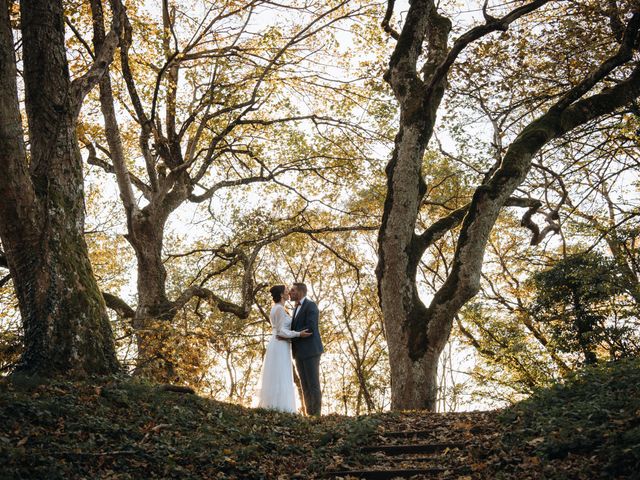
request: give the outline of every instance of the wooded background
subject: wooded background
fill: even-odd
[[[640,68],[638,61],[640,14],[634,1],[415,1],[411,2],[208,0],[130,2],[2,0],[0,4],[0,315],[0,370],[50,374],[127,372],[165,382],[185,384],[218,399],[249,405],[270,331],[268,285],[305,281],[319,306],[325,349],[321,368],[326,412],[357,414],[393,408],[429,408],[444,411],[515,401],[589,363],[637,355],[640,350],[638,181]]]

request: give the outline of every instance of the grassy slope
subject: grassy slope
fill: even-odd
[[[557,478],[640,478],[640,360],[636,359],[601,365],[584,370],[564,384],[539,392],[527,400],[505,411],[501,419],[506,427],[503,444],[523,452],[531,452],[544,461],[550,471],[567,469],[575,473],[566,477],[558,475]]]
[[[437,431],[440,422],[444,436],[454,414],[440,416],[421,412],[389,413],[357,418],[332,415],[316,419],[242,408],[192,395],[161,391],[153,385],[129,379],[103,379],[90,382],[41,382],[31,379],[18,378],[11,382],[0,380],[0,478],[254,478],[309,478],[338,461],[349,466],[367,465],[367,457],[357,455],[357,445],[371,443],[378,433],[405,427],[414,428],[422,422]],[[640,467],[640,362],[634,361],[589,370],[565,385],[546,390],[497,416],[492,414],[459,414],[465,423],[482,422],[482,432],[469,439],[477,445],[473,450],[474,472],[471,478],[638,478]]]
[[[350,449],[349,443],[365,437],[366,432],[374,428],[371,420],[329,416],[319,421],[291,415],[250,409],[214,401],[193,395],[161,391],[152,385],[132,380],[117,380],[93,382],[54,382],[41,384],[23,379],[13,384],[3,382],[0,389],[0,478],[133,478],[276,478],[280,472],[299,473],[300,478],[307,477],[306,472],[316,470],[336,451]],[[339,441],[332,435],[324,436],[325,432],[334,432]]]

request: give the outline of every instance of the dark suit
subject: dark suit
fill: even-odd
[[[308,330],[312,335],[305,338],[296,337],[292,339],[292,350],[299,376],[301,381],[306,411],[307,415],[320,415],[321,407],[321,395],[319,365],[321,355],[324,351],[318,327],[319,313],[317,305],[311,300],[305,297],[304,302],[295,312],[290,329],[298,331]]]

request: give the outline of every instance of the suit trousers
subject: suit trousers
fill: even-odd
[[[309,358],[301,359],[295,358],[297,372],[300,378],[304,399],[305,410],[307,415],[319,416],[321,412],[321,406],[322,396],[320,384],[320,374],[319,369],[321,356],[317,355]]]

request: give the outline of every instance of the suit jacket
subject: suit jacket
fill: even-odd
[[[308,330],[313,334],[305,338],[296,337],[292,339],[292,350],[293,356],[297,359],[305,359],[321,355],[324,351],[318,327],[319,313],[317,305],[310,298],[305,298],[303,303],[296,313],[295,317],[292,322],[291,329],[298,331]]]

